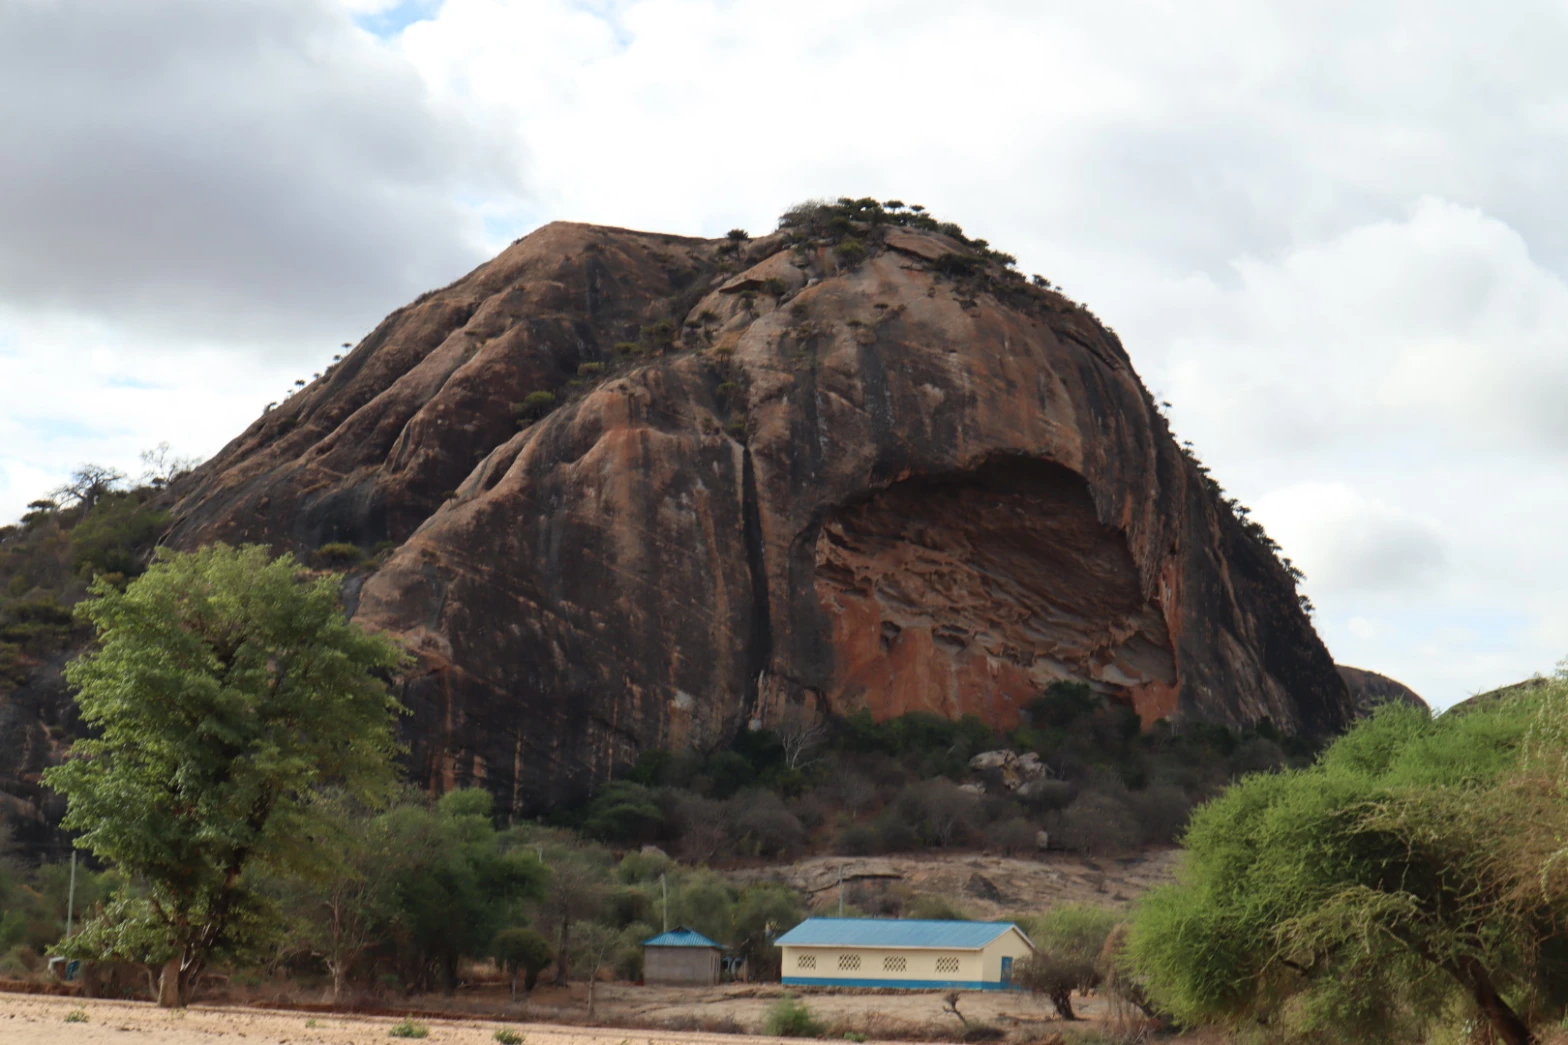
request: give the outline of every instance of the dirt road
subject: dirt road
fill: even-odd
[[[387,1045],[394,1018],[339,1016],[197,1006],[181,1011],[162,1010],[149,1003],[131,1003],[57,997],[0,995],[0,1045],[211,1045],[221,1040],[230,1045]],[[511,1025],[487,1021],[418,1020],[429,1028],[428,1043],[438,1045],[494,1045],[496,1030],[509,1026],[531,1045],[680,1045],[687,1043],[781,1042],[785,1040],[685,1032],[590,1029],[537,1024]],[[83,1022],[66,1022],[73,1011],[86,1015]]]
[[[196,1005],[181,1011],[162,1010],[152,1004],[52,996],[0,994],[0,1045],[212,1045],[221,1039],[230,1045],[384,1045],[399,1017],[315,1014],[224,1006]],[[505,1028],[525,1037],[527,1045],[679,1045],[697,1043],[764,1045],[792,1040],[752,1035],[709,1034],[697,1030],[586,1028],[547,1023],[419,1018],[415,1021],[428,1027],[430,1045],[494,1045],[496,1032]],[[828,1026],[864,1027],[874,1042],[879,1026],[907,1043],[919,1026],[934,1028],[933,1041],[952,1040],[954,1036],[940,1033],[953,1018],[942,1013],[938,995],[915,994],[876,996],[839,995],[809,996],[805,1000]],[[734,998],[728,1006],[680,1005],[665,997],[663,1003],[637,1015],[678,1023],[682,1017],[734,1021],[743,1026],[761,1021],[744,999]],[[1011,1039],[1027,1028],[1048,1036],[1043,1012],[1027,1008],[1009,1016],[997,996],[967,995],[962,1006],[971,1019],[1011,1025]],[[606,1018],[613,1020],[616,1007],[613,998]],[[83,1019],[67,1020],[78,1012]]]

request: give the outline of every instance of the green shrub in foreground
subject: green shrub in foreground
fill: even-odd
[[[420,1039],[428,1037],[429,1033],[428,1026],[414,1021],[410,1018],[406,1018],[391,1028],[388,1033],[391,1038]]]
[[[804,1003],[792,996],[786,996],[774,1004],[769,1010],[765,1023],[765,1032],[769,1035],[780,1037],[819,1037],[824,1031],[824,1026]]]

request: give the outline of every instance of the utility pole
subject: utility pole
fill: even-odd
[[[74,914],[74,893],[76,877],[77,851],[73,848],[71,856],[71,864],[68,893],[68,907],[66,937],[69,938],[72,934],[72,929]]]
[[[844,917],[844,907],[845,903],[844,896],[844,868],[842,863],[839,868],[838,883],[838,915],[840,918]]]
[[[661,872],[661,888],[663,899],[662,908],[663,912],[662,916],[663,932],[669,932],[668,915],[668,896],[666,875]]]

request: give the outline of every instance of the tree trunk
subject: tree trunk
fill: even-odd
[[[1050,998],[1059,1017],[1068,1021],[1074,1021],[1078,1019],[1073,1010],[1071,1002],[1071,989],[1053,989],[1050,993]]]
[[[179,957],[174,957],[165,962],[158,982],[158,1006],[165,1008],[178,1008],[184,1005],[181,988],[181,961]]]
[[[1487,970],[1476,959],[1465,959],[1462,964],[1463,979],[1483,1016],[1489,1023],[1498,1039],[1506,1045],[1534,1045],[1534,1038],[1527,1024],[1507,1003],[1496,989]]]
[[[588,978],[587,1005],[587,1017],[590,1021],[594,1018],[595,1010],[595,985],[598,977],[591,971]]]
[[[559,932],[555,974],[553,984],[558,987],[567,985],[568,979],[569,947],[569,931],[570,923],[568,919],[563,918]]]
[[[343,962],[330,962],[329,967],[331,978],[331,992],[329,1003],[336,1008],[341,1002],[343,997],[343,990],[346,978],[346,968]]]

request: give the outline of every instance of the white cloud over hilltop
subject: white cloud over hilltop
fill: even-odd
[[[18,144],[0,177],[0,514],[10,515],[81,458],[126,465],[160,438],[186,453],[211,453],[289,385],[419,291],[448,281],[512,237],[555,217],[695,233],[767,227],[782,208],[807,196],[874,195],[923,203],[1065,286],[1117,330],[1184,436],[1306,569],[1320,627],[1338,659],[1396,676],[1440,704],[1549,666],[1568,650],[1568,616],[1556,606],[1568,569],[1553,527],[1568,500],[1568,212],[1559,179],[1568,162],[1568,88],[1558,70],[1568,38],[1568,10],[1544,0],[1495,6],[1402,0],[1292,4],[861,0],[20,0],[0,7],[0,135]]]

